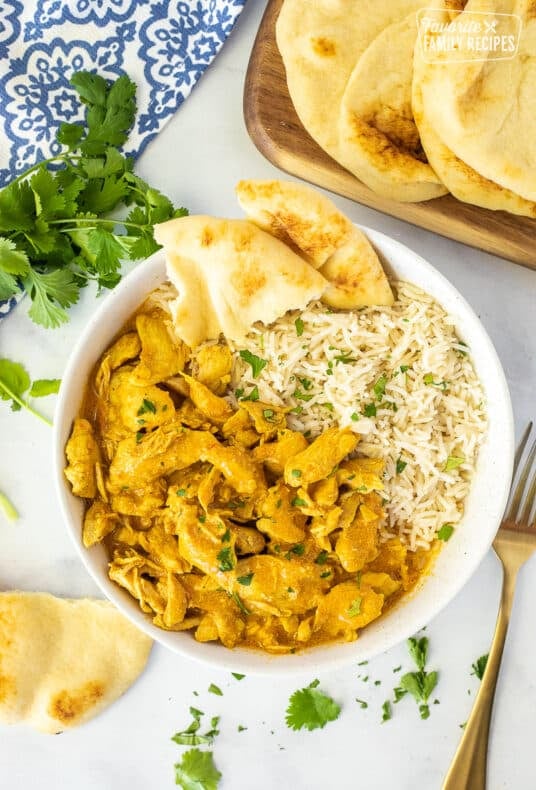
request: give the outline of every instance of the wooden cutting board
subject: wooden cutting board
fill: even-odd
[[[273,164],[285,171],[343,196],[416,225],[536,270],[536,219],[517,217],[504,212],[495,212],[460,202],[450,195],[423,203],[398,203],[377,195],[327,155],[307,133],[298,118],[288,92],[284,66],[275,42],[275,25],[283,0],[269,0],[252,52],[246,77],[244,99],[244,117],[249,134],[259,151]]]

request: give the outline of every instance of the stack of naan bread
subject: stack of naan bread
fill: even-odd
[[[536,0],[379,0],[285,0],[276,26],[277,43],[285,65],[289,91],[296,110],[306,130],[323,149],[370,188],[389,199],[408,202],[428,200],[450,192],[459,199],[482,207],[535,217],[536,213]],[[517,36],[521,17],[521,33],[517,54],[510,59],[473,60],[464,52],[448,52],[425,58],[418,33],[418,12],[433,7],[435,20],[441,23],[481,21],[483,11],[489,24],[496,18],[503,32]]]

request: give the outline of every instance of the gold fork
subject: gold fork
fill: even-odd
[[[481,685],[461,740],[443,785],[443,790],[485,790],[488,742],[493,701],[514,597],[514,592],[518,571],[536,549],[536,522],[533,510],[536,499],[536,440],[533,441],[516,486],[512,488],[504,519],[493,543],[493,547],[503,566],[503,583],[500,606],[493,639]],[[526,429],[515,455],[513,477],[514,482],[519,464],[532,429],[532,421]]]

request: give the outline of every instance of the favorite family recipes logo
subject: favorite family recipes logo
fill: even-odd
[[[459,12],[434,9],[421,9],[417,14],[418,35],[419,43],[424,60],[429,63],[455,61],[459,62],[470,61],[507,60],[516,57],[521,32],[522,20],[518,15],[483,11]]]

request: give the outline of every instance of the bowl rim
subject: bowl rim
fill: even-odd
[[[96,309],[72,349],[63,376],[55,412],[52,447],[55,490],[64,522],[83,565],[104,595],[132,622],[156,641],[184,657],[222,670],[243,671],[250,675],[265,676],[283,675],[288,677],[338,669],[357,661],[367,660],[389,649],[423,628],[449,604],[473,575],[490,547],[505,509],[509,493],[514,454],[514,423],[511,400],[503,368],[490,338],[472,307],[443,274],[410,248],[385,234],[356,223],[372,243],[382,258],[399,254],[411,260],[417,273],[424,272],[444,293],[444,299],[457,304],[460,312],[476,332],[492,372],[495,398],[502,418],[502,439],[495,500],[482,506],[491,510],[487,515],[487,525],[473,555],[463,557],[463,572],[450,579],[446,595],[439,588],[439,599],[422,599],[419,594],[435,574],[436,565],[444,554],[453,550],[452,542],[445,545],[430,575],[385,616],[376,621],[377,645],[363,651],[361,647],[363,637],[351,643],[335,642],[310,648],[293,655],[276,656],[243,647],[230,650],[217,643],[198,643],[188,632],[168,632],[154,626],[130,596],[97,568],[94,549],[88,550],[82,545],[80,519],[76,520],[71,511],[75,501],[81,504],[82,500],[73,496],[63,473],[65,463],[64,446],[81,401],[73,408],[73,392],[79,388],[78,370],[91,345],[92,336],[104,318],[105,325],[115,326],[115,331],[107,331],[105,345],[93,354],[93,362],[81,365],[89,372],[120,329],[109,317],[130,293],[138,293],[137,306],[163,280],[164,252],[159,250],[129,272]],[[417,596],[422,600],[415,614],[410,618],[396,617],[393,629],[383,624]],[[480,448],[477,468],[468,495],[468,500],[479,478],[480,457],[485,444]],[[432,296],[449,313],[440,298]],[[153,275],[156,283],[145,285]],[[416,282],[417,286],[428,292],[427,288]],[[477,361],[473,357],[473,365],[478,369]]]

